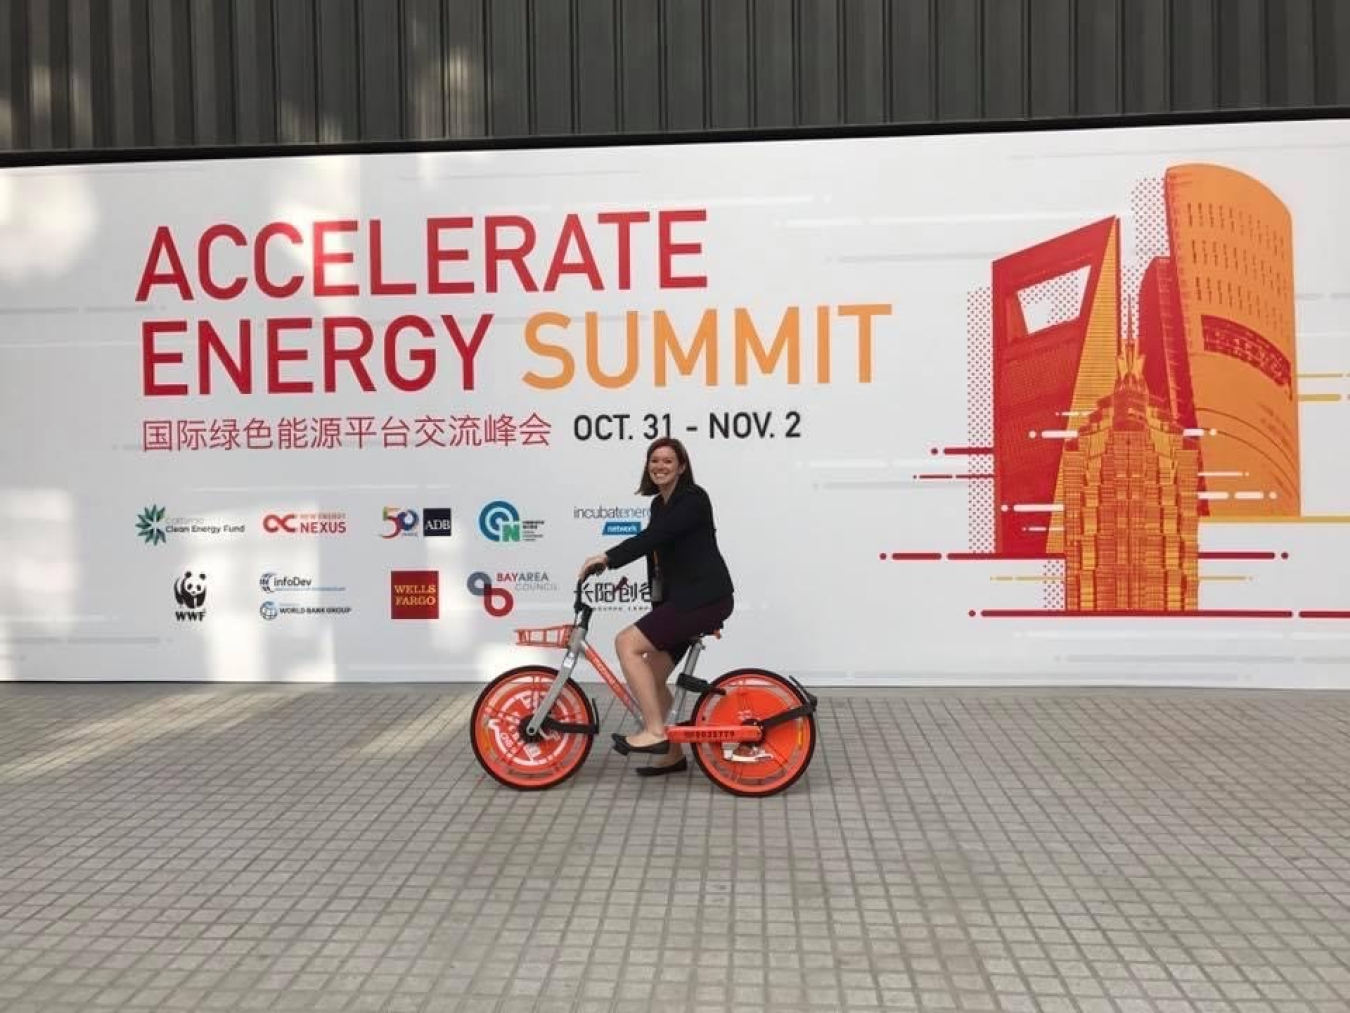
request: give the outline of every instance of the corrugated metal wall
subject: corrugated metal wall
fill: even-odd
[[[0,0],[0,150],[434,138],[792,126],[1350,104],[1350,0]]]

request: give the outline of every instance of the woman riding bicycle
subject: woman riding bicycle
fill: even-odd
[[[680,744],[668,742],[664,723],[673,699],[666,682],[683,657],[692,638],[717,630],[733,612],[734,585],[718,546],[712,506],[706,490],[695,484],[688,454],[679,439],[659,438],[649,446],[637,494],[652,496],[650,520],[645,530],[583,563],[582,575],[593,568],[620,568],[645,556],[653,609],[617,635],[615,645],[622,671],[643,716],[645,728],[629,738],[615,732],[614,747],[619,753],[640,752],[660,755],[661,759],[636,773],[643,775],[673,773],[688,768]]]

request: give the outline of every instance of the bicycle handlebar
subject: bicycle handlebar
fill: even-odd
[[[586,580],[605,571],[607,567],[602,564],[594,564],[582,573],[576,584],[574,600],[574,611],[581,616],[580,625],[587,628],[594,608],[582,601],[582,591]],[[628,584],[628,576],[622,576],[616,586],[616,590],[621,589]]]

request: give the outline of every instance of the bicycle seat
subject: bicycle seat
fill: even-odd
[[[707,636],[712,636],[717,639],[721,639],[721,631],[723,627],[719,624],[711,629],[697,634],[690,638],[691,642],[699,640]]]

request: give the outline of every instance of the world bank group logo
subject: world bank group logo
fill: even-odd
[[[485,538],[496,543],[529,542],[542,538],[544,520],[522,520],[519,512],[513,504],[503,499],[487,503],[480,512],[478,521],[480,531]]]
[[[307,616],[348,615],[353,611],[352,606],[341,600],[334,602],[323,596],[346,593],[347,587],[328,583],[307,575],[269,571],[259,575],[258,586],[265,597],[258,610],[260,616],[269,623],[283,616]]]

